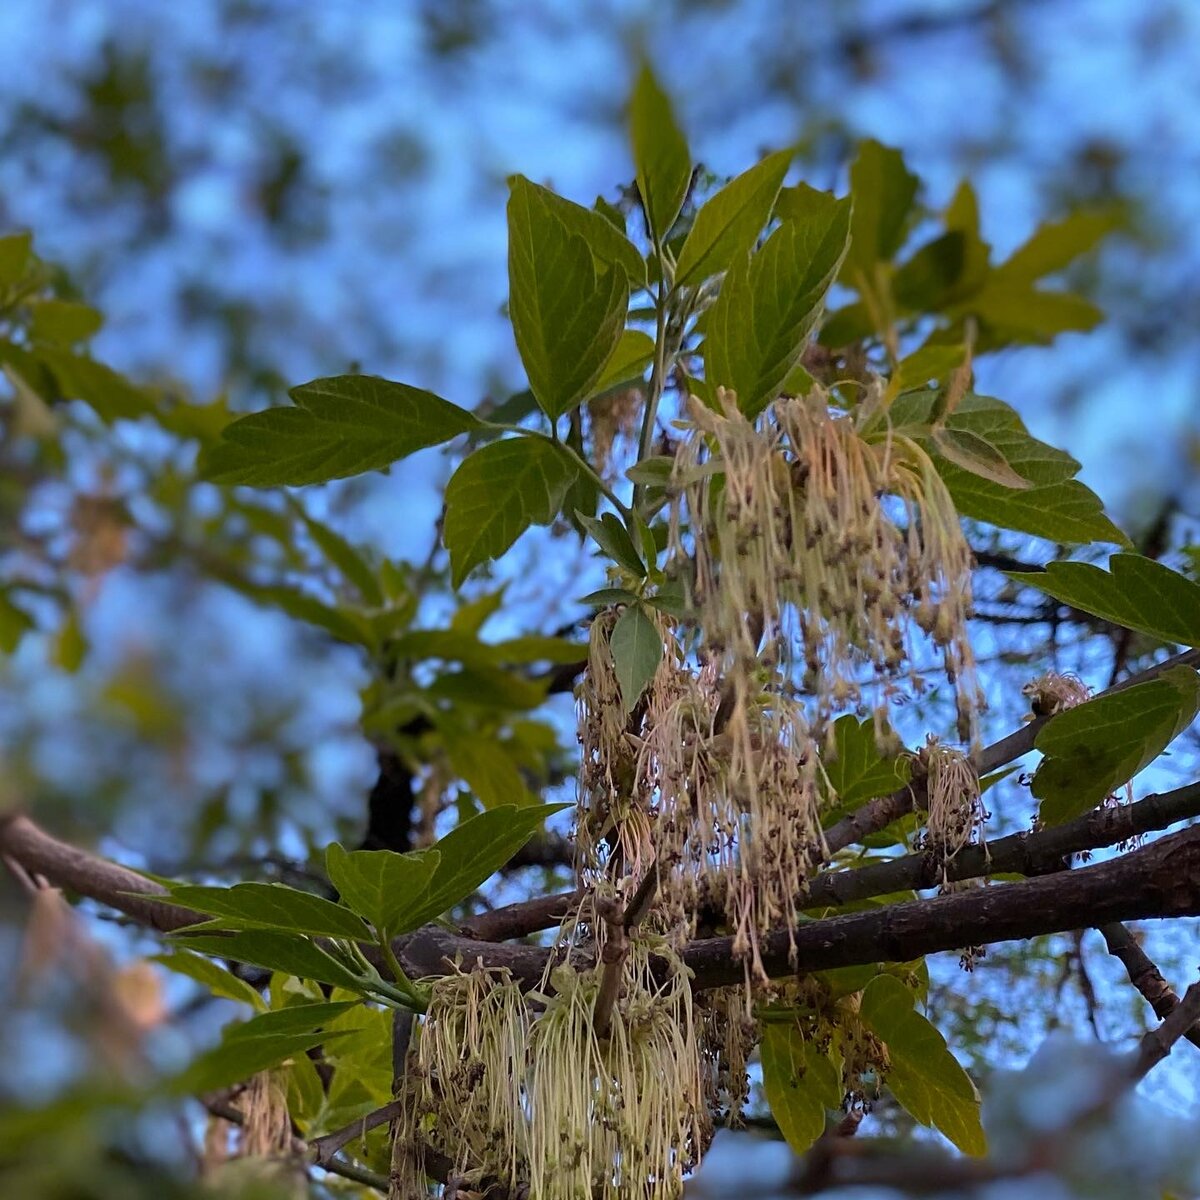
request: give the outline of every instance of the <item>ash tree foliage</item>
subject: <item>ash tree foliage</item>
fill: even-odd
[[[810,1166],[810,1192],[843,1181],[831,1146],[875,1111],[937,1149],[934,1178],[967,1183],[1044,1169],[1054,1148],[1038,1141],[991,1160],[978,1087],[925,1010],[931,954],[959,955],[967,968],[992,944],[1096,926],[1163,1022],[1105,1076],[1080,1124],[1104,1114],[1194,1026],[1200,994],[1176,997],[1122,922],[1200,915],[1200,834],[1194,828],[1145,839],[1200,813],[1200,784],[1134,800],[1131,779],[1170,750],[1200,709],[1200,582],[1134,550],[1065,452],[1033,437],[1009,403],[973,390],[978,357],[1094,326],[1098,310],[1048,281],[1109,231],[1110,218],[1085,212],[1038,230],[1004,262],[993,259],[969,182],[933,214],[899,151],[869,140],[857,146],[845,197],[788,181],[794,154],[785,147],[722,185],[698,173],[664,91],[643,67],[628,105],[634,187],[585,208],[518,174],[508,184],[509,316],[529,387],[502,404],[472,409],[412,384],[359,373],[298,383],[286,404],[231,419],[224,400],[203,406],[127,381],[86,352],[100,320],[19,232],[0,241],[6,441],[35,477],[60,469],[67,431],[103,442],[134,420],[200,452],[194,471],[174,458],[150,489],[156,499],[215,483],[221,502],[161,539],[220,581],[357,649],[370,671],[361,720],[384,765],[362,845],[329,844],[309,885],[152,878],[71,848],[13,809],[0,818],[0,847],[39,917],[85,948],[60,966],[93,988],[114,1065],[104,1084],[13,1116],[0,1145],[30,1187],[45,1147],[89,1107],[131,1115],[199,1097],[207,1123],[202,1168],[222,1193],[258,1192],[519,1197],[678,1196],[722,1126],[769,1119]],[[996,696],[973,603],[978,546],[995,546],[998,529],[1057,544],[1073,561],[1007,562],[1006,595],[1038,593],[1096,631],[1119,630],[1126,669],[1101,693],[1044,660],[1030,671],[1005,736],[984,744],[986,700]],[[380,558],[313,517],[296,489],[380,470],[434,446],[452,458],[440,535],[456,610],[442,625],[425,621],[428,573]],[[604,585],[575,599],[587,616],[567,629],[489,640],[482,629],[506,604],[489,571],[534,525],[590,547]],[[129,979],[162,967],[241,1008],[214,1044],[174,1071],[156,1065]],[[88,654],[67,588],[13,572],[0,595],[3,648],[50,629],[57,661],[71,668]],[[53,889],[119,910],[161,941],[147,960],[116,969]],[[1033,828],[988,837],[990,789],[1032,751]],[[569,691],[576,701],[578,755],[561,748],[546,705]],[[522,864],[568,866],[566,888],[509,887]],[[541,793],[561,777],[576,779],[568,835]],[[283,570],[262,572],[236,527],[273,542]],[[43,577],[67,577],[79,562],[49,559]],[[295,581],[307,565],[333,592]],[[137,515],[109,516],[130,537]]]

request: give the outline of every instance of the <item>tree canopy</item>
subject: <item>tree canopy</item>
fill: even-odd
[[[802,1159],[797,1195],[864,1181],[928,1192],[1075,1169],[1096,1130],[1119,1120],[1133,1087],[1187,1038],[1199,1044],[1200,986],[1172,990],[1129,924],[1200,916],[1200,786],[1181,753],[1200,706],[1200,588],[1195,550],[1157,530],[1137,544],[1112,519],[1069,452],[1034,438],[1012,404],[976,391],[976,365],[990,355],[1093,329],[1102,313],[1061,277],[1121,222],[1111,207],[1079,210],[1036,228],[1007,255],[989,245],[971,180],[935,203],[898,148],[861,140],[836,191],[806,182],[788,145],[729,180],[702,170],[655,71],[642,63],[627,100],[629,177],[587,206],[519,174],[508,179],[508,317],[528,387],[484,402],[361,371],[290,383],[287,400],[253,412],[117,372],[92,352],[103,319],[26,231],[0,238],[5,495],[13,525],[0,592],[0,646],[73,673],[106,650],[80,619],[95,582],[119,565],[213,581],[312,633],[312,654],[350,656],[362,681],[356,726],[378,769],[371,795],[333,841],[314,816],[265,803],[245,845],[227,830],[277,729],[248,727],[218,802],[193,821],[195,852],[176,871],[85,850],[28,795],[6,796],[0,851],[25,899],[24,978],[58,999],[95,1061],[47,1096],[11,1106],[0,1133],[0,1159],[23,1194],[134,1194],[311,1195],[674,1196],[701,1166],[719,1128],[747,1123],[775,1130]],[[1022,1021],[1022,994],[1000,983],[956,1004],[977,973],[1037,981],[1042,966],[1082,971],[1081,930],[1095,929],[1155,1018],[1135,1048],[1069,1067],[1088,1090],[1064,1115],[989,1119],[991,1087],[1004,1114],[1002,1024]],[[426,561],[392,559],[340,528],[322,485],[390,470],[423,453],[448,467],[435,541]],[[146,674],[107,683],[139,742],[188,737]],[[1194,1185],[1197,1164],[1181,1142],[1145,1176],[1155,1195]],[[200,1049],[179,1040],[177,1004],[218,1016]],[[1095,680],[1062,667],[1060,630],[1088,646]],[[211,648],[192,624],[175,630],[197,674]],[[285,745],[343,736],[317,726],[279,738]],[[157,1119],[157,1155],[128,1131]]]

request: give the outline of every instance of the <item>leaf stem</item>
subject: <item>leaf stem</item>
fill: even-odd
[[[657,412],[663,391],[666,366],[666,311],[668,295],[665,280],[661,274],[664,269],[662,253],[659,252],[660,278],[656,300],[656,326],[654,358],[647,393],[646,406],[639,438],[637,462],[641,462],[650,456],[656,424]],[[637,510],[645,486],[635,482],[633,490],[632,509]]]

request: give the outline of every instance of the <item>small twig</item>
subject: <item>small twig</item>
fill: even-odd
[[[349,1143],[365,1136],[368,1131],[388,1122],[401,1114],[403,1107],[403,1100],[394,1100],[337,1130],[317,1138],[309,1143],[309,1156],[313,1164],[327,1170],[340,1150]]]
[[[1200,1019],[1200,982],[1192,984],[1180,1002],[1158,1027],[1147,1032],[1143,1037],[1130,1068],[1131,1078],[1136,1082],[1145,1076],[1151,1069],[1168,1056],[1176,1042],[1190,1033]]]
[[[608,929],[608,936],[601,952],[602,974],[593,1012],[593,1025],[597,1037],[602,1039],[608,1036],[615,1004],[619,994],[623,967],[630,949],[630,935],[649,911],[658,887],[659,871],[656,862],[646,873],[623,912],[614,902],[605,905],[602,913]]]
[[[331,1173],[365,1185],[383,1193],[389,1191],[390,1181],[387,1176],[351,1162],[343,1158],[333,1157],[332,1152],[327,1162],[313,1160],[311,1164]],[[223,1095],[200,1097],[201,1104],[213,1115],[232,1124],[240,1126],[244,1124],[244,1114]],[[358,1129],[362,1122],[356,1122],[354,1128]]]
[[[1125,926],[1119,922],[1111,922],[1098,927],[1110,953],[1122,963],[1132,984],[1148,1003],[1160,1020],[1166,1020],[1181,1004],[1178,995],[1165,979],[1154,962],[1145,952]],[[1193,1027],[1186,1030],[1183,1036],[1200,1048],[1200,1028]]]

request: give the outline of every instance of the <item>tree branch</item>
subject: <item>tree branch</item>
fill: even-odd
[[[1200,780],[1167,793],[1150,795],[1132,805],[1096,809],[1069,823],[1033,833],[1021,831],[982,846],[968,846],[944,863],[940,856],[920,853],[856,868],[822,873],[811,880],[804,897],[804,906],[840,905],[893,892],[934,887],[941,883],[1011,872],[1033,877],[1060,871],[1067,856],[1125,841],[1146,832],[1159,830],[1184,819],[1200,815]]]
[[[845,848],[882,829],[911,810],[923,794],[921,780],[886,796],[867,802],[853,813],[826,830],[825,839],[830,857]],[[985,775],[1021,757],[1033,749],[1037,734],[1051,717],[1038,717],[981,751],[978,767],[979,775]],[[1146,682],[1177,666],[1194,666],[1200,663],[1200,649],[1192,648],[1162,661],[1097,694],[1093,699],[1114,694],[1142,682]]]
[[[1156,1015],[1162,1021],[1173,1013],[1180,1004],[1178,995],[1162,975],[1157,966],[1145,952],[1125,926],[1119,922],[1110,922],[1097,927],[1108,949],[1123,964],[1132,984],[1151,1006]],[[1200,1048],[1200,1029],[1194,1025],[1183,1034],[1193,1044]]]

